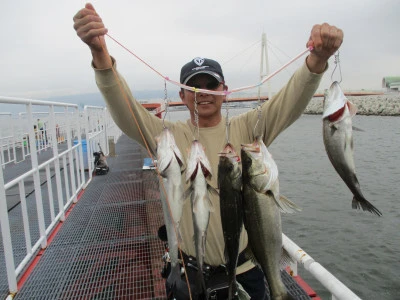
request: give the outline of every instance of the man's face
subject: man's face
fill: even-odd
[[[221,108],[222,104],[226,97],[225,95],[217,95],[202,93],[197,93],[187,90],[183,90],[185,91],[180,91],[180,97],[182,101],[188,108],[190,112],[193,121],[195,110],[195,99],[197,103],[197,108],[199,119],[199,126],[214,126],[218,124],[221,119]],[[223,91],[227,87],[222,83],[221,83],[216,79],[212,76],[207,74],[198,74],[189,80],[186,85],[191,86],[196,88],[219,91]]]

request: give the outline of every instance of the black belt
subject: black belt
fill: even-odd
[[[198,269],[197,262],[196,258],[190,255],[187,255],[185,252],[181,251],[183,260],[185,267],[189,267],[191,268]],[[217,272],[222,272],[220,271],[226,270],[226,265],[222,264],[218,266],[214,266],[204,263],[203,271],[207,274],[213,274]],[[243,250],[239,255],[238,258],[237,266],[239,266],[245,263],[248,259],[245,254]]]

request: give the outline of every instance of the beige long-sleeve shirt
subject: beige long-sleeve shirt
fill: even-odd
[[[113,69],[95,70],[95,76],[97,84],[105,99],[108,108],[114,120],[123,132],[144,146],[143,136],[154,156],[156,149],[155,137],[160,134],[163,128],[162,120],[149,112],[134,99],[128,86],[124,79],[116,70],[116,63],[113,59]],[[300,117],[319,85],[322,74],[311,73],[305,63],[294,74],[285,86],[270,100],[264,103],[261,108],[261,119],[257,126],[260,130],[257,134],[262,134],[264,142],[267,146],[285,129]],[[205,262],[211,265],[218,265],[225,262],[224,253],[224,240],[220,216],[219,196],[213,195],[211,200],[215,211],[211,213],[207,234]],[[226,122],[224,117],[216,127],[200,128],[198,139],[204,147],[212,168],[212,177],[209,182],[212,187],[217,188],[218,153],[224,148],[226,141]],[[241,144],[253,142],[255,137],[253,131],[258,118],[258,110],[251,110],[238,116],[232,117],[230,121],[230,135],[229,139],[231,143],[239,153]],[[190,146],[194,138],[195,127],[188,121],[170,122],[166,121],[166,125],[172,132],[178,146],[186,161]],[[193,225],[190,201],[186,200],[180,227],[183,240],[181,247],[187,254],[195,256],[195,250],[193,236]],[[247,232],[243,229],[240,242],[240,252],[246,248],[248,241]],[[255,265],[249,261],[238,267],[237,274],[247,271]],[[184,173],[182,179],[185,182]]]

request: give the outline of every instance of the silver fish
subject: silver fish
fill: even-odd
[[[346,98],[341,89],[338,82],[333,82],[326,94],[324,100],[323,125],[323,140],[327,154],[332,164],[337,172],[353,194],[352,209],[362,209],[380,216],[383,214],[365,198],[362,194],[355,170],[353,141],[352,130],[352,117],[356,114],[357,108]]]
[[[277,165],[260,136],[258,136],[252,144],[248,144],[242,145],[242,149],[247,150],[254,160],[253,166],[252,185],[255,190],[261,193],[266,193],[270,191],[274,197],[275,202],[282,213],[291,213],[302,210],[298,206],[284,196],[279,193],[279,182],[278,178],[279,174]]]
[[[227,143],[222,152],[219,153],[218,178],[218,183],[220,199],[220,212],[225,244],[225,253],[226,265],[229,278],[229,299],[234,299],[234,296],[239,294],[236,279],[236,268],[238,260],[239,250],[239,241],[243,223],[242,187],[242,178],[240,164],[240,158],[230,143]]]
[[[279,192],[279,188],[276,184],[277,180],[277,171],[273,163],[266,164],[264,160],[269,160],[263,147],[266,147],[259,136],[253,144],[242,145],[241,153],[242,165],[243,189],[244,224],[248,234],[249,245],[256,261],[262,269],[267,279],[270,289],[270,294],[272,299],[293,299],[286,289],[281,279],[280,266],[280,262],[282,250],[282,233],[280,212],[277,199]]]
[[[194,139],[191,146],[187,163],[186,178],[187,182],[190,182],[190,186],[184,195],[191,198],[195,243],[197,266],[198,267],[196,285],[196,293],[199,295],[206,295],[206,287],[203,274],[203,266],[205,257],[206,241],[206,236],[210,215],[213,209],[209,193],[214,189],[207,183],[206,178],[211,178],[211,167],[208,159],[200,142]]]
[[[157,144],[157,168],[160,174],[163,178],[163,188],[161,190],[161,196],[165,223],[167,231],[169,251],[169,254],[171,262],[171,271],[167,279],[167,283],[172,287],[180,281],[180,266],[178,258],[178,242],[180,239],[180,221],[182,216],[184,200],[184,190],[181,175],[184,170],[183,157],[176,144],[172,133],[168,128],[164,128],[161,134],[156,138]]]

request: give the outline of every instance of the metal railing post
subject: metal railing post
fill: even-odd
[[[107,155],[109,154],[109,150],[108,133],[108,112],[107,108],[104,108],[103,111],[103,128],[104,132],[105,148],[105,153],[103,154]]]
[[[72,151],[69,151],[68,153],[69,165],[70,174],[71,186],[73,193],[73,202],[76,203],[77,201],[77,194],[75,193],[76,189],[75,173],[74,168],[73,159],[73,155]],[[68,149],[72,149],[72,144],[71,139],[72,141],[71,133],[72,129],[71,128],[70,118],[67,118],[67,145]],[[68,113],[68,108],[66,108],[66,113]]]
[[[34,185],[35,193],[35,198],[37,207],[37,211],[40,236],[42,240],[41,243],[41,247],[44,248],[47,246],[47,242],[45,226],[42,199],[40,179],[39,171],[38,166],[38,157],[36,149],[35,141],[34,136],[35,134],[32,126],[29,130],[30,141],[31,153],[31,157],[32,169],[35,170],[33,174]],[[28,121],[29,124],[33,124],[32,111],[32,103],[28,104],[27,103]],[[32,151],[33,148],[36,151]]]
[[[53,139],[52,141],[53,157],[57,157],[56,158],[54,162],[54,167],[56,179],[57,195],[59,209],[59,213],[61,213],[60,218],[61,221],[65,221],[65,212],[63,203],[64,203],[62,191],[61,175],[60,166],[60,161],[58,149],[58,144],[57,139]],[[55,123],[55,116],[54,105],[51,105],[50,110],[50,123],[51,131],[53,131],[52,134],[56,134]]]
[[[82,135],[82,129],[80,116],[78,108],[75,109],[76,117],[76,121],[78,137],[79,149],[80,149],[78,153],[79,153],[79,162],[80,168],[78,168],[80,171],[82,185],[85,181],[85,173],[83,159],[83,154]],[[83,115],[83,118],[85,118],[85,112]]]
[[[90,123],[88,110],[87,106],[84,107],[85,131],[85,135],[87,151],[88,170],[89,174],[89,180],[91,180],[93,175],[92,176],[93,171],[91,161],[91,155],[90,155],[92,151],[91,146],[90,134],[92,134],[89,131],[90,127]]]
[[[8,284],[9,288],[9,292],[13,294],[17,292],[17,283],[13,253],[11,237],[6,197],[4,184],[4,180],[3,171],[0,167],[0,224],[3,240],[3,244],[5,260],[7,277]]]

